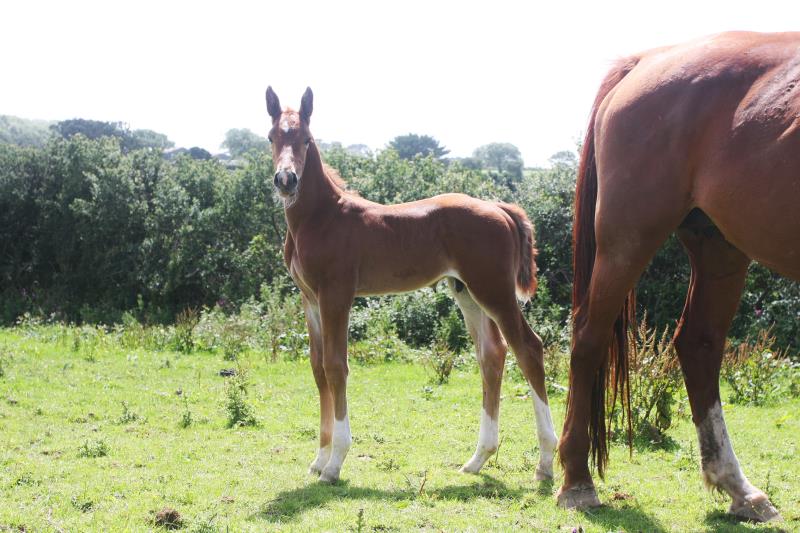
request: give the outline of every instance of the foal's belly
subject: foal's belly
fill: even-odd
[[[360,277],[356,292],[356,296],[369,296],[387,294],[395,294],[413,291],[425,287],[433,285],[444,277],[458,277],[457,273],[451,269],[440,269],[429,271],[421,271],[409,267],[405,269],[396,269],[392,271],[380,272],[372,272]]]

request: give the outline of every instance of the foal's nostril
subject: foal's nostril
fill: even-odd
[[[278,188],[286,192],[293,191],[296,187],[298,183],[298,179],[295,172],[287,170],[281,170],[276,173],[274,179],[274,185]]]

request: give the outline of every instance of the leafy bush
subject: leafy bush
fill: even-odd
[[[141,419],[140,415],[130,409],[126,401],[121,402],[123,411],[121,415],[117,418],[116,423],[122,425],[131,423],[137,421]]]
[[[754,340],[747,339],[735,348],[727,352],[722,367],[722,377],[731,388],[730,402],[735,404],[764,405],[774,401],[788,394],[797,395],[800,388],[800,364],[792,362],[787,356],[785,351],[775,349],[776,339],[770,330],[762,330]]]
[[[181,395],[183,402],[183,406],[184,408],[178,423],[179,427],[183,428],[187,428],[192,425],[193,421],[193,416],[189,408],[188,400],[188,396],[186,393],[182,393]]]
[[[430,288],[425,288],[420,290],[400,295],[391,299],[390,308],[390,317],[399,338],[411,346],[417,348],[430,345],[435,338],[440,319],[450,314],[451,310],[455,307],[455,303],[445,290],[434,290]]]
[[[174,349],[182,352],[189,353],[193,351],[194,347],[193,331],[199,320],[199,314],[197,310],[193,308],[188,308],[177,315],[174,327]]]
[[[366,307],[355,310],[350,316],[356,315],[358,320],[363,320],[364,333],[360,335],[361,339],[349,344],[349,358],[361,364],[370,364],[378,362],[401,361],[410,361],[412,357],[408,345],[398,338],[392,321],[389,307],[381,304],[381,299],[371,299]]]
[[[667,431],[671,426],[676,413],[676,393],[681,388],[682,376],[678,360],[669,330],[665,328],[660,336],[655,328],[649,329],[645,318],[639,322],[637,330],[629,334],[629,372],[631,428],[635,439],[644,439],[647,443],[661,444],[665,443]],[[616,409],[613,413],[612,427],[615,438],[621,439],[627,434],[622,409]]]
[[[436,342],[427,350],[423,354],[421,360],[424,366],[433,374],[432,379],[436,384],[441,385],[448,382],[453,369],[458,365],[459,360],[459,356],[448,348],[445,342],[440,340]]]
[[[296,290],[283,294],[279,289],[265,284],[261,288],[261,300],[263,307],[259,329],[263,334],[270,358],[273,363],[278,360],[279,355],[283,354],[287,359],[297,359],[306,354],[308,350],[308,334],[300,297]]]
[[[86,458],[95,458],[107,456],[110,450],[110,446],[103,440],[90,441],[86,441],[78,448],[78,456]]]
[[[252,407],[247,400],[249,381],[248,372],[245,367],[239,365],[235,373],[227,380],[225,390],[225,402],[224,406],[227,414],[227,428],[242,426],[256,426],[258,422]]]

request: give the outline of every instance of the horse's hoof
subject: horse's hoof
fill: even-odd
[[[740,502],[734,502],[729,509],[729,513],[740,519],[757,522],[783,521],[782,517],[776,509],[771,503],[766,495],[762,493],[746,496],[744,500]]]
[[[583,509],[597,507],[601,505],[593,484],[580,484],[568,489],[560,488],[557,494],[557,501],[559,506],[566,509]]]
[[[339,471],[337,470],[335,471],[331,469],[323,469],[319,477],[320,482],[333,484],[339,481]]]
[[[460,473],[473,474],[477,474],[481,471],[481,466],[477,466],[471,463],[473,462],[468,462],[462,466],[459,470]]]
[[[534,479],[537,481],[553,480],[553,472],[552,467],[547,468],[540,465],[536,469]]]
[[[318,466],[317,462],[315,460],[309,467],[308,472],[309,474],[314,475],[320,475],[322,471],[322,467]]]

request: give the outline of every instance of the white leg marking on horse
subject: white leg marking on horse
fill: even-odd
[[[555,450],[558,443],[558,439],[555,432],[550,412],[549,405],[539,398],[535,390],[532,390],[533,401],[537,428],[537,434],[540,452],[540,460],[535,473],[535,479],[540,480],[549,479],[553,479],[553,463]]]
[[[461,469],[462,472],[469,473],[478,473],[490,456],[496,452],[499,444],[499,427],[498,420],[491,418],[482,408],[481,415],[478,443],[474,455]]]
[[[335,418],[332,439],[332,450],[328,461],[321,473],[320,478],[321,481],[334,482],[338,480],[342,464],[348,452],[352,442],[349,420],[347,413],[342,421]]]
[[[309,468],[309,473],[320,474],[328,462],[330,458],[332,450],[332,445],[328,444],[327,446],[319,448],[317,455],[315,459],[312,463]]]
[[[701,461],[703,477],[707,485],[719,488],[730,495],[733,500],[729,512],[750,519],[762,521],[781,518],[764,493],[752,485],[745,476],[741,469],[729,439],[720,403],[718,402],[708,410],[705,419],[696,426],[701,453]]]

